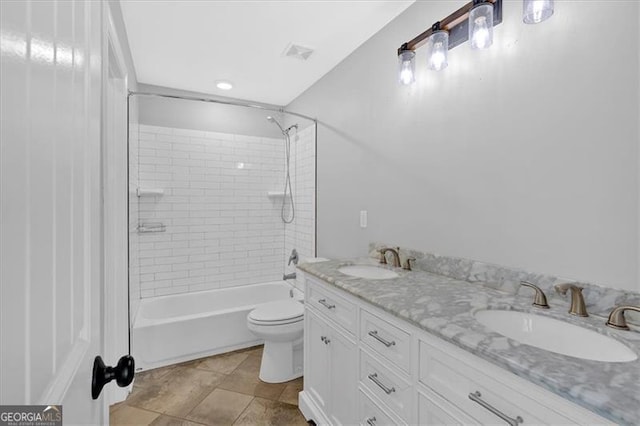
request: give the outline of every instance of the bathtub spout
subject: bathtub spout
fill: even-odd
[[[294,272],[289,274],[284,274],[283,276],[283,280],[294,279],[296,279],[296,273]]]

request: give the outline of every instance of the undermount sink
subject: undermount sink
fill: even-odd
[[[339,267],[338,271],[346,275],[362,278],[371,279],[388,279],[398,277],[397,273],[393,271],[375,266],[367,265],[351,265],[347,266]]]
[[[502,335],[522,343],[552,352],[583,359],[607,362],[628,362],[636,360],[638,356],[629,348],[620,342],[610,337],[588,329],[548,317],[518,311],[496,310],[483,310],[475,313],[476,320],[488,328]]]

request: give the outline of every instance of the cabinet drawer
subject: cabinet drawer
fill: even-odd
[[[314,307],[321,315],[332,320],[349,332],[355,334],[356,318],[356,305],[335,293],[316,281],[307,278],[306,299],[306,303],[310,306]]]
[[[380,404],[374,401],[360,389],[359,392],[358,414],[359,412],[359,424],[365,426],[376,426],[391,425],[406,424],[395,418],[390,414],[386,413],[380,406]]]
[[[408,378],[401,377],[401,373],[397,373],[386,367],[382,363],[366,352],[362,350],[360,352],[360,385],[365,388],[390,408],[390,410],[405,421],[409,420],[411,412],[413,388]]]
[[[418,425],[469,425],[478,423],[465,414],[456,407],[452,405],[435,393],[426,389],[420,389],[418,392]]]
[[[391,361],[397,366],[403,370],[409,373],[411,362],[411,335],[386,321],[362,309],[361,315],[360,340],[366,343],[375,351]]]
[[[513,419],[522,418],[524,424],[569,424],[574,423],[567,418],[526,396],[517,389],[506,385],[480,372],[479,367],[482,368],[483,360],[477,360],[474,368],[460,359],[453,356],[457,348],[453,347],[445,352],[421,340],[419,346],[420,356],[419,379],[421,383],[431,388],[474,419],[483,424],[499,424],[504,423],[499,416],[498,412]],[[478,402],[471,400],[470,394],[477,398]],[[497,412],[492,412],[492,408]]]

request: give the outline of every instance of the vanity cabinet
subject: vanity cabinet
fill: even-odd
[[[312,309],[307,309],[305,313],[305,349],[305,372],[305,389],[313,400],[317,407],[316,422],[337,425],[351,425],[357,422],[354,404],[356,400],[357,384],[357,346],[355,341],[323,318]]]
[[[609,425],[613,423],[563,398],[482,359],[316,278],[307,275],[305,297],[305,375],[304,388],[299,397],[299,406],[306,418],[320,424],[360,424],[368,426],[391,424],[479,424],[542,424]]]

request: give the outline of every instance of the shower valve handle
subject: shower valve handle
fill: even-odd
[[[290,256],[288,261],[288,265],[292,265],[291,264],[293,261],[294,265],[297,265],[299,261],[299,257],[296,249],[293,249]]]

